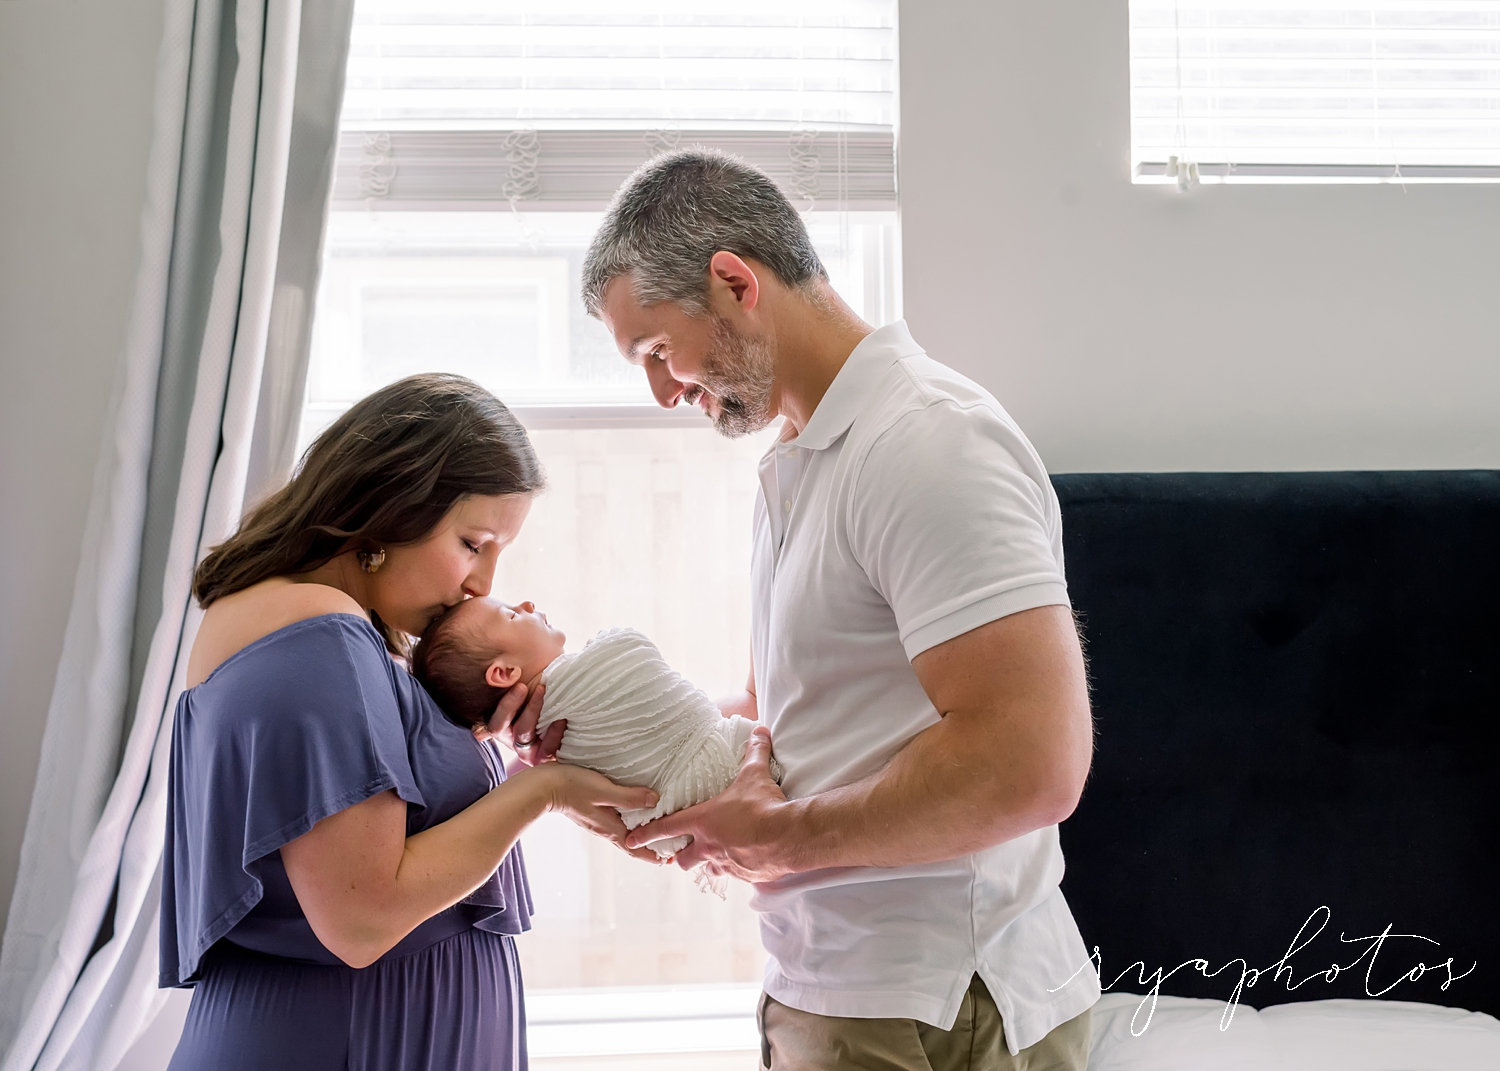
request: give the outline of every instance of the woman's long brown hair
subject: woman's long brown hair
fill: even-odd
[[[455,374],[431,373],[408,377],[364,397],[323,431],[307,450],[290,482],[255,506],[230,538],[212,549],[196,569],[192,591],[202,607],[268,578],[300,573],[318,567],[345,550],[369,550],[414,542],[428,534],[462,496],[530,494],[543,488],[541,467],[525,430],[506,406],[474,382]],[[407,639],[377,619],[375,624],[392,653],[407,655]]]

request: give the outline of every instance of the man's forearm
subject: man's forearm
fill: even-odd
[[[797,871],[834,866],[919,864],[971,853],[1062,821],[1075,808],[1092,757],[1092,728],[1082,654],[1068,608],[1050,605],[994,621],[917,656],[912,665],[937,710],[946,712],[939,722],[915,736],[884,768],[852,784],[789,803],[785,811],[772,815],[764,848],[776,862]]]
[[[722,714],[726,717],[738,715],[753,720],[758,720],[758,709],[755,695],[747,690],[720,697],[716,702]]]
[[[1071,812],[1077,794],[1015,764],[994,762],[994,738],[977,740],[950,716],[913,739],[884,769],[854,783],[788,803],[786,812],[778,817],[776,835],[764,845],[775,868],[798,872],[829,867],[915,865],[969,854],[1059,822]],[[1053,775],[1060,781],[1069,779],[1064,770]]]
[[[788,801],[770,777],[771,739],[757,730],[739,776],[720,796],[637,829],[630,838],[632,845],[682,834],[694,839],[676,858],[681,867],[698,865],[751,882],[767,882],[793,873],[830,867],[914,865],[967,854],[1059,822],[1075,808],[1092,756],[1092,730],[1081,651],[1070,613],[1064,605],[1027,610],[989,623],[919,654],[911,664],[941,720],[913,737],[882,769],[857,782],[805,798]]]

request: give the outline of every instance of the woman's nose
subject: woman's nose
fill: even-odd
[[[474,565],[463,586],[465,593],[475,598],[485,597],[490,593],[496,565],[496,557],[488,556],[483,556]]]
[[[535,610],[535,606],[533,602],[529,601],[525,601],[517,604],[518,608],[527,613],[533,613]]]

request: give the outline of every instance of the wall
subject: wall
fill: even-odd
[[[0,647],[0,910],[8,911],[51,689],[72,591],[108,392],[126,332],[140,238],[155,61],[162,27],[160,0],[8,0],[0,5],[0,287]]]
[[[1123,0],[1074,0],[1068,3],[940,3],[906,0],[900,4],[901,123],[898,146],[906,316],[919,342],[988,385],[1028,431],[1052,471],[1500,467],[1500,185],[1216,186],[1193,189],[1130,185],[1127,6]]]

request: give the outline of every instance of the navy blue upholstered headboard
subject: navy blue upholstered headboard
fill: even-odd
[[[1494,878],[1500,843],[1500,471],[1058,475],[1070,588],[1086,641],[1097,730],[1095,763],[1081,805],[1061,829],[1068,870],[1063,886],[1090,949],[1098,947],[1104,984],[1137,993],[1177,967],[1160,992],[1228,999],[1243,976],[1246,1005],[1374,994],[1500,1013],[1500,891]]]

